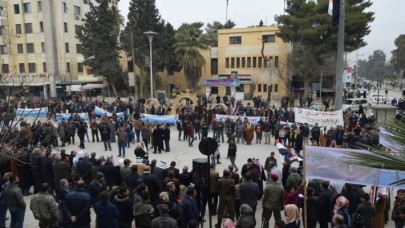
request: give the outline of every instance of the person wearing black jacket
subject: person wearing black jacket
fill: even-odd
[[[99,202],[99,197],[101,192],[105,191],[107,188],[105,181],[105,177],[103,173],[101,172],[97,172],[96,177],[88,186],[88,192],[90,193],[93,205],[97,202]]]
[[[84,142],[84,138],[87,131],[86,124],[84,121],[80,121],[80,124],[77,130],[77,133],[80,140],[80,145],[78,146],[82,149],[86,148],[85,147]]]
[[[76,172],[83,181],[85,181],[87,187],[89,185],[93,178],[92,177],[92,168],[93,164],[89,161],[89,157],[88,153],[84,153],[83,159],[79,160],[76,165]]]
[[[65,215],[69,220],[69,225],[66,227],[90,227],[91,219],[91,214],[90,210],[92,205],[91,195],[84,189],[85,185],[84,181],[80,180],[76,184],[76,189],[68,194],[65,201],[63,209]]]
[[[132,216],[133,208],[132,203],[129,197],[130,191],[130,189],[125,185],[124,185],[120,187],[119,193],[115,195],[112,201],[113,204],[118,208],[119,212],[118,222],[119,228],[131,228],[131,226],[133,219],[133,214]]]
[[[163,147],[163,128],[162,130],[161,125],[158,124],[152,134],[153,136],[153,142],[154,152],[152,153],[156,154],[157,152],[158,151],[160,155]]]
[[[169,145],[170,139],[170,129],[168,125],[166,123],[164,126],[163,132],[163,136],[165,147],[165,152],[170,152],[170,143]]]
[[[102,166],[100,167],[99,171],[103,173],[105,176],[105,180],[108,187],[110,187],[110,190],[113,186],[117,186],[120,181],[121,178],[118,167],[117,167],[113,164],[112,157],[112,156],[108,157],[107,156],[106,163]]]
[[[105,151],[107,151],[107,145],[108,147],[108,148],[111,152],[111,145],[110,141],[111,129],[109,126],[108,122],[105,120],[103,120],[99,125],[99,129],[100,133],[102,142],[103,140]]]
[[[320,228],[328,228],[328,223],[330,223],[332,218],[332,193],[328,190],[329,186],[329,182],[325,181],[324,181],[320,183],[321,190],[318,197],[318,212],[319,218],[318,216],[318,221],[320,225]]]
[[[43,159],[42,156],[42,152],[40,148],[35,148],[29,158],[29,160],[31,167],[33,182],[34,190],[34,194],[38,193],[39,191],[42,180],[41,171],[41,160]]]
[[[306,193],[307,191],[307,216],[304,215],[304,210],[302,211],[303,215],[302,217],[305,218],[307,218],[307,222],[308,228],[316,228],[317,223],[318,219],[318,197],[314,195],[315,191],[314,188],[310,187],[308,187]]]
[[[295,152],[296,153],[298,157],[302,157],[301,153],[300,155],[301,150],[303,150],[303,139],[302,132],[298,130],[295,140],[294,146]]]
[[[52,150],[47,150],[44,158],[42,158],[41,163],[41,171],[42,183],[48,183],[50,186],[49,191],[52,193],[55,187],[54,178],[53,168],[52,166],[53,160],[49,157],[51,154]]]

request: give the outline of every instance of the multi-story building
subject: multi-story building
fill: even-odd
[[[5,75],[3,82],[10,86],[17,84],[22,84],[32,92],[55,97],[64,93],[65,91],[74,90],[72,85],[77,84],[102,81],[102,78],[94,77],[92,70],[84,65],[84,58],[82,54],[82,47],[79,41],[76,37],[76,32],[83,23],[82,19],[90,9],[89,2],[94,0],[0,0],[0,32],[1,70],[2,74]]]
[[[214,47],[200,53],[206,58],[206,63],[202,71],[202,76],[199,81],[197,94],[204,95],[210,93],[215,96],[217,94],[221,96],[228,95],[234,95],[234,92],[242,92],[246,100],[260,95],[266,100],[269,95],[271,90],[271,99],[279,99],[287,95],[288,79],[289,75],[287,61],[288,54],[291,49],[289,44],[284,42],[275,35],[278,31],[278,27],[274,26],[258,26],[257,27],[226,29],[218,30],[218,47]],[[178,90],[183,90],[187,88],[184,78],[183,72],[173,74],[175,75],[166,82]]]

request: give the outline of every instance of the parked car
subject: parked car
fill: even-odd
[[[369,102],[368,102],[366,98],[351,98],[343,101],[342,108],[343,111],[346,112],[350,111],[357,112],[359,111],[359,107],[360,103],[363,107],[365,112],[367,110]]]
[[[385,100],[387,104],[390,104],[392,100],[392,98],[387,97],[381,94],[375,93],[371,93],[368,97],[369,104],[370,103],[377,103],[377,101],[378,99],[378,103],[384,103]]]

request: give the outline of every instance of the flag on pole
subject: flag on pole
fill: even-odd
[[[297,155],[297,154],[290,151],[286,148],[281,143],[277,142],[276,145],[280,154],[284,156],[284,159],[292,161],[296,160],[299,161],[303,161],[303,159],[298,156]]]
[[[340,6],[340,1],[342,0],[329,0],[328,13],[328,14],[332,16],[332,25],[335,26],[339,24],[339,20]]]

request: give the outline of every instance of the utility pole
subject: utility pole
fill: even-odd
[[[137,92],[137,81],[136,70],[135,55],[135,51],[133,37],[133,33],[131,28],[131,40],[132,56],[133,73],[134,75],[134,102],[137,102],[137,97],[138,99]]]
[[[228,19],[228,10],[229,0],[226,0],[226,16],[225,25],[227,23]]]
[[[343,86],[344,56],[344,40],[345,18],[345,11],[344,0],[340,0],[339,22],[338,29],[338,39],[337,52],[336,59],[337,57],[336,66],[336,81],[335,79],[336,84],[335,99],[334,104],[335,102],[335,110],[338,110],[342,109]]]
[[[320,96],[322,102],[322,93],[323,79],[323,69],[321,66],[321,70],[320,74],[321,72],[320,79]]]

